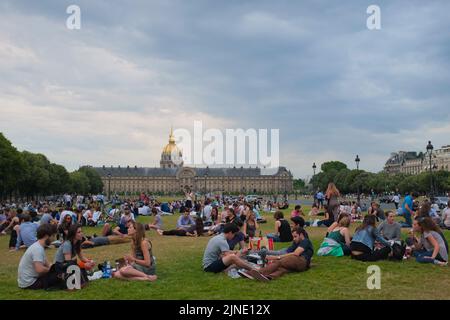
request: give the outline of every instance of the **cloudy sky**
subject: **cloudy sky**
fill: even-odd
[[[423,150],[430,139],[436,147],[450,143],[450,1],[363,1],[232,0],[88,1],[35,1],[3,0],[0,4],[0,130],[18,148],[46,154],[51,161],[65,165],[70,171],[84,164],[158,166],[161,150],[167,142],[170,126],[192,129],[194,120],[201,120],[206,128],[270,128],[280,129],[280,161],[298,177],[311,176],[313,162],[319,165],[326,160],[340,160],[353,167],[356,153],[362,158],[361,169],[380,171],[391,151],[400,150]],[[71,3],[81,7],[81,30],[68,30],[66,9]],[[381,30],[367,30],[367,6],[377,4],[381,9]]]

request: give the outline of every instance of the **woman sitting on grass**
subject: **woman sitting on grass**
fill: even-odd
[[[255,237],[256,233],[256,231],[258,228],[258,224],[256,220],[255,214],[251,211],[248,214],[243,226],[243,232],[245,236],[246,240],[247,239],[251,237]]]
[[[391,251],[391,247],[390,243],[383,238],[376,227],[376,217],[373,215],[366,215],[364,218],[363,223],[357,228],[350,245],[351,255],[352,258],[357,260],[364,261],[375,261],[387,259]],[[374,250],[375,240],[385,246],[380,249]]]
[[[83,236],[81,226],[77,224],[72,224],[68,229],[65,241],[61,245],[58,249],[55,256],[55,262],[58,272],[58,273],[65,272],[66,267],[68,262],[69,263],[77,264],[83,269],[90,270],[95,266],[94,261],[85,257],[81,249],[81,244]],[[78,256],[79,262],[77,263],[77,258]]]
[[[113,273],[113,277],[120,279],[127,280],[154,281],[158,278],[155,274],[155,263],[153,255],[151,242],[145,238],[145,228],[143,224],[132,221],[128,224],[128,233],[132,238],[132,246],[131,244],[132,251],[131,255],[126,255],[124,258],[127,264],[127,265],[121,268],[117,271]]]
[[[349,228],[350,224],[350,216],[345,213],[341,213],[338,218],[338,222],[329,227],[327,234],[318,251],[318,256],[339,256],[350,255],[350,245],[351,241]]]
[[[284,214],[280,211],[276,211],[274,215],[275,223],[275,233],[267,234],[267,238],[272,238],[274,242],[288,242],[292,241],[293,238],[289,222],[284,219]]]
[[[204,232],[204,227],[203,220],[200,216],[195,219],[195,224],[186,229],[176,229],[165,231],[164,231],[160,229],[157,230],[158,234],[162,235],[171,236],[191,236],[193,237],[202,236]]]
[[[414,249],[413,254],[417,262],[424,263],[433,263],[437,265],[444,266],[448,264],[448,248],[443,237],[442,233],[439,228],[434,222],[431,217],[417,217],[413,222],[413,231],[418,233],[421,235],[420,239],[414,237]]]

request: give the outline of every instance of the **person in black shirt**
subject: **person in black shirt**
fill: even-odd
[[[249,275],[255,279],[262,281],[268,281],[279,277],[290,272],[300,272],[305,271],[309,268],[311,259],[314,253],[313,245],[306,235],[306,232],[303,228],[299,227],[293,232],[293,241],[291,246],[287,249],[287,253],[277,256],[267,256],[266,259],[272,261],[272,263],[261,269],[259,271],[253,270],[246,272]]]
[[[289,222],[284,219],[284,215],[281,211],[277,211],[274,213],[275,223],[275,233],[267,234],[267,238],[272,238],[274,242],[289,242],[293,240],[292,233],[289,223]]]

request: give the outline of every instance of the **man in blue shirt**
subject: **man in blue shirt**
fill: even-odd
[[[405,218],[405,222],[401,223],[402,228],[411,228],[412,226],[412,218],[411,218],[414,213],[413,209],[414,201],[418,196],[417,192],[414,192],[410,195],[406,196],[402,205],[402,214]]]
[[[26,247],[30,247],[31,245],[37,241],[36,233],[39,226],[38,224],[31,222],[31,217],[28,213],[23,216],[23,221],[20,225],[17,232],[18,235],[16,245],[16,250],[20,250],[19,249],[22,244],[26,246]]]
[[[184,230],[188,229],[191,225],[195,225],[195,222],[191,216],[188,208],[184,208],[184,211],[180,217],[177,222],[177,229],[184,229]]]

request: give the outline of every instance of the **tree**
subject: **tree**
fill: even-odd
[[[331,162],[326,162],[321,165],[321,170],[324,172],[328,172],[332,170],[334,170],[337,172],[341,171],[342,170],[347,169],[347,165],[339,161],[329,161]]]
[[[84,172],[80,171],[77,171],[70,173],[71,189],[70,191],[75,193],[82,194],[87,194],[90,189],[89,180],[89,179]]]
[[[96,171],[91,167],[87,166],[83,166],[77,171],[82,172],[83,172],[88,179],[89,181],[89,188],[88,193],[95,194],[102,192],[103,188],[103,183],[100,176],[97,171]]]
[[[18,190],[20,183],[20,178],[24,172],[25,168],[25,164],[21,156],[20,152],[18,152],[16,148],[12,146],[11,142],[0,132],[0,198],[3,198],[9,195]]]

